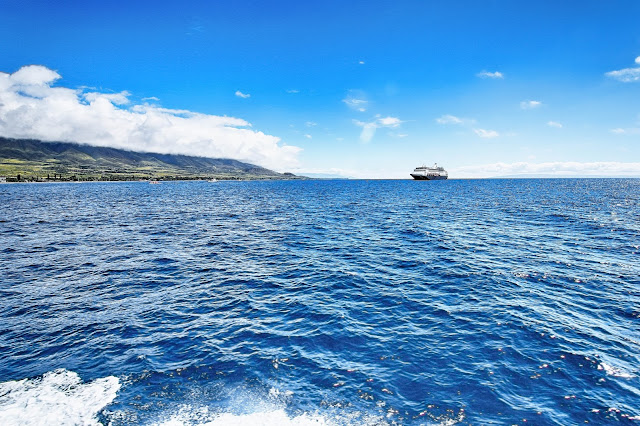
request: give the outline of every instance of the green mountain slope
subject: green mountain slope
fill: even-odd
[[[192,156],[135,152],[118,149],[61,142],[44,142],[36,140],[0,138],[0,176],[5,176],[9,180],[120,180],[153,179],[290,179],[300,178],[288,173],[282,174],[252,164],[230,159],[216,159]]]

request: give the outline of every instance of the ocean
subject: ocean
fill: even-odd
[[[640,179],[514,179],[429,181],[381,180],[167,182],[8,184],[0,186],[0,424],[208,425],[547,425],[640,423]]]

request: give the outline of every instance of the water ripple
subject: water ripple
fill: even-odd
[[[535,424],[613,423],[640,419],[640,331],[640,266],[640,181],[631,179],[566,180],[237,182],[44,184],[0,185],[0,297],[0,388],[0,415],[39,392],[56,392],[85,419],[112,424],[190,424],[268,421],[295,424],[508,424],[526,421]],[[98,385],[105,396],[86,410],[77,409],[83,400],[48,383],[57,377],[78,391],[79,398]],[[49,405],[37,408],[45,415]]]

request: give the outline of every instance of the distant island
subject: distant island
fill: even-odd
[[[119,149],[64,142],[47,142],[29,139],[16,139],[0,137],[0,180],[9,182],[86,181],[168,180],[192,180],[207,179],[230,180],[256,180],[309,179],[289,173],[278,173],[259,166],[231,159],[219,159],[182,155],[135,152]]]

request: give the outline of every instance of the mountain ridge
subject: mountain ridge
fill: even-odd
[[[0,176],[5,176],[7,181],[40,180],[121,180],[156,179],[174,180],[185,179],[231,179],[235,180],[254,179],[297,179],[304,178],[287,173],[278,173],[260,166],[232,159],[222,159],[176,154],[164,154],[148,152],[131,151],[123,149],[67,142],[47,142],[35,139],[20,139],[0,137]]]

